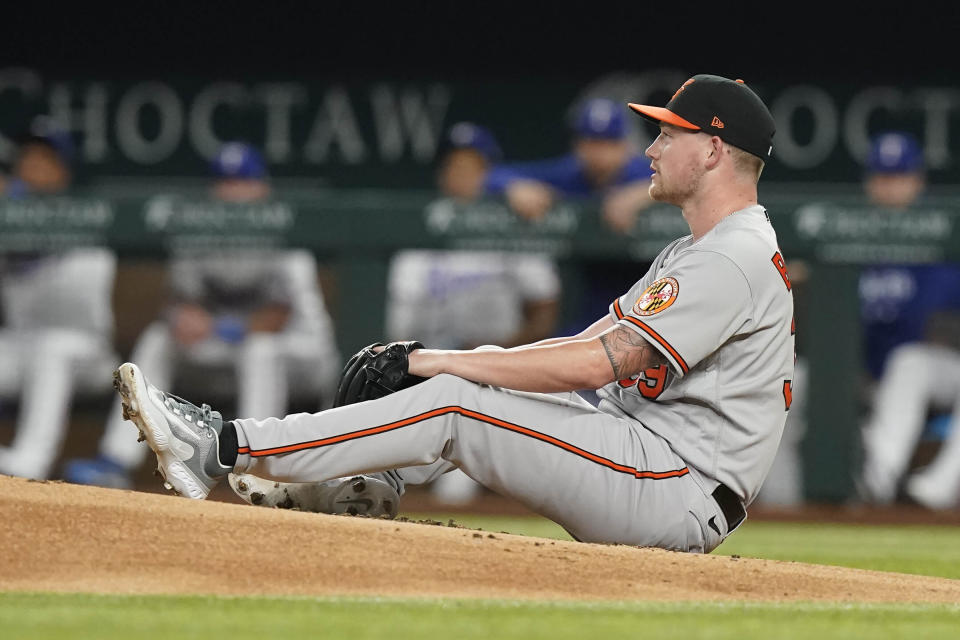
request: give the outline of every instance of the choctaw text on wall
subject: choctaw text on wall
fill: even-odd
[[[181,79],[53,78],[28,68],[0,68],[0,159],[10,161],[14,137],[34,113],[47,113],[75,132],[80,160],[93,171],[112,175],[195,175],[224,140],[243,139],[261,147],[272,171],[279,175],[331,177],[343,184],[407,184],[428,187],[445,128],[459,120],[473,120],[493,128],[510,159],[529,159],[564,151],[570,140],[563,126],[577,100],[597,92],[625,100],[663,103],[688,75],[681,71],[663,70],[632,74],[608,74],[580,87],[554,80],[531,79],[527,82],[445,82],[429,80],[291,79],[249,80],[207,78]],[[950,170],[960,153],[957,129],[960,124],[960,91],[947,87],[849,86],[834,88],[804,81],[786,85],[761,81],[752,85],[769,105],[778,124],[773,157],[766,176],[775,180],[857,180],[859,160],[865,156],[870,135],[882,128],[904,128],[916,134],[924,144],[928,165],[934,172]],[[641,146],[648,144],[653,130],[631,119],[635,141]]]

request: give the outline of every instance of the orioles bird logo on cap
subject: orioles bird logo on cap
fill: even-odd
[[[671,98],[671,102],[689,85],[695,81],[695,78],[690,78],[675,92]]]

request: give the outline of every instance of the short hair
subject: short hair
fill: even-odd
[[[764,161],[759,157],[748,152],[738,147],[728,144],[727,147],[730,151],[736,170],[752,177],[757,183],[765,165]]]

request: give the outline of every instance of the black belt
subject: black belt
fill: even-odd
[[[727,522],[727,533],[731,532],[743,521],[746,516],[746,511],[740,499],[733,491],[723,484],[719,484],[713,492],[712,496],[717,503]]]

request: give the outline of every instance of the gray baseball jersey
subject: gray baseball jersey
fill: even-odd
[[[775,456],[790,403],[794,361],[793,310],[791,287],[773,230],[762,207],[757,205],[728,216],[696,243],[690,235],[672,242],[654,261],[645,277],[609,307],[612,320],[639,333],[662,353],[669,365],[658,367],[632,379],[612,383],[599,392],[604,410],[632,417],[671,443],[675,451],[690,465],[734,490],[748,504],[755,498]]]
[[[701,552],[713,550],[738,523],[728,522],[715,492],[721,482],[747,503],[754,498],[774,455],[789,405],[792,364],[792,296],[774,233],[763,209],[757,205],[732,214],[696,242],[687,236],[665,248],[644,278],[612,306],[614,319],[640,333],[664,354],[669,365],[605,387],[599,408],[573,395],[518,392],[474,383],[445,374],[386,397],[322,412],[262,420],[236,419],[239,450],[235,471],[282,481],[321,481],[353,474],[430,465],[445,461],[477,481],[558,522],[579,540],[613,542]]]

